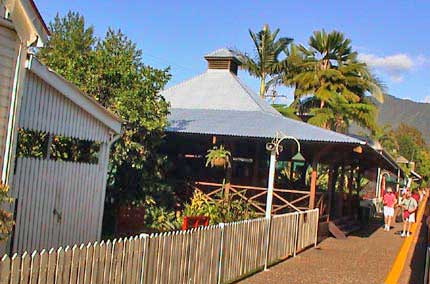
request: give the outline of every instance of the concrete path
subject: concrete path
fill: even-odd
[[[393,229],[388,232],[384,231],[379,222],[375,222],[367,228],[354,235],[349,236],[347,240],[337,240],[333,238],[329,238],[320,243],[317,247],[308,250],[275,266],[271,267],[269,271],[262,272],[243,280],[238,283],[245,284],[309,284],[345,284],[354,283],[379,284],[383,282],[400,247],[403,239],[399,235],[401,228],[401,224],[395,224]]]

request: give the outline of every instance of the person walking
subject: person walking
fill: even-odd
[[[402,232],[401,237],[407,237],[411,234],[410,233],[411,224],[415,222],[415,218],[416,212],[418,205],[417,201],[413,198],[411,192],[407,190],[405,197],[402,201],[400,205],[403,209],[403,228]]]
[[[392,188],[388,187],[383,197],[383,202],[384,208],[383,213],[384,211],[384,223],[385,223],[384,228],[385,232],[390,230],[391,224],[394,214],[394,207],[397,201],[396,196],[393,192]]]

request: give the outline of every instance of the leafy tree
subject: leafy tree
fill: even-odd
[[[148,191],[157,190],[161,186],[162,168],[164,157],[159,156],[156,150],[161,142],[163,130],[167,123],[168,103],[158,94],[170,78],[167,70],[159,70],[142,64],[142,53],[122,32],[109,29],[104,39],[95,46],[96,63],[98,67],[95,83],[94,95],[103,105],[114,110],[118,115],[126,121],[122,138],[114,147],[112,154],[112,171],[115,175],[110,175],[110,185],[111,192],[116,199],[124,199],[143,198]],[[146,193],[141,190],[146,189]]]
[[[374,140],[378,141],[385,150],[393,156],[397,157],[399,150],[399,146],[396,137],[396,136],[390,125],[385,125],[381,127],[378,127],[374,133],[371,137]]]
[[[426,144],[421,134],[418,130],[413,127],[409,126],[405,124],[402,124],[396,129],[395,134],[399,147],[399,154],[403,156],[407,159],[415,162],[416,170],[419,174],[429,178],[430,174],[430,149]]]
[[[93,26],[86,27],[85,20],[83,16],[76,12],[69,11],[64,17],[60,17],[58,13],[49,25],[51,35],[46,45],[38,51],[37,56],[44,63],[48,65],[81,89],[84,93],[90,93],[88,87],[91,87],[92,74],[91,69],[94,64],[94,56],[93,49],[97,40],[94,35]]]
[[[352,50],[351,43],[342,33],[335,31],[327,33],[323,30],[314,32],[310,38],[307,47],[300,45],[290,45],[288,56],[284,61],[282,71],[273,79],[276,83],[294,88],[294,101],[292,105],[284,109],[284,113],[289,117],[298,116],[310,123],[337,131],[346,132],[351,121],[353,121],[374,132],[376,128],[375,116],[376,110],[372,103],[366,98],[369,93],[379,101],[383,101],[382,85],[370,72],[365,63],[359,62],[357,58],[357,53]]]
[[[167,122],[168,103],[158,94],[170,78],[169,69],[160,70],[153,68],[143,63],[142,51],[120,31],[109,29],[102,39],[95,39],[92,27],[86,27],[83,16],[77,13],[69,12],[65,17],[56,16],[54,20],[50,25],[52,34],[47,46],[39,51],[37,55],[46,64],[70,81],[74,83],[89,95],[93,97],[124,120],[122,137],[115,143],[111,152],[107,199],[114,198],[116,204],[134,199],[142,199],[150,192],[161,199],[165,194],[158,192],[166,188],[165,183],[162,178],[165,158],[159,155],[157,149],[162,140],[164,128]]]
[[[337,132],[346,133],[348,130],[352,120],[362,127],[369,129],[376,129],[375,119],[376,109],[374,105],[364,99],[359,102],[350,102],[341,95],[335,94],[328,99],[324,108],[317,107],[309,109],[311,117],[308,121],[308,123],[332,130]]]
[[[250,30],[248,31],[253,43],[255,50],[255,56],[251,56],[245,53],[237,52],[240,58],[242,63],[241,67],[250,73],[250,75],[260,78],[260,84],[259,93],[260,97],[264,98],[267,88],[267,81],[274,75],[279,73],[285,64],[285,62],[279,58],[281,54],[288,55],[288,45],[292,42],[292,38],[283,37],[276,39],[280,30],[278,29],[272,32],[268,25],[264,25],[261,31],[256,33]]]
[[[289,118],[297,120],[301,120],[299,116],[297,116],[296,112],[296,108],[292,105],[289,106],[281,104],[273,104],[272,106],[280,113],[284,116]]]
[[[295,99],[310,95],[320,103],[320,108],[323,108],[325,104],[333,95],[340,94],[349,101],[357,103],[367,93],[371,94],[379,101],[383,101],[382,87],[378,80],[372,76],[366,65],[357,60],[357,53],[352,51],[351,42],[342,33],[335,31],[328,33],[323,30],[321,31],[315,31],[309,40],[308,47],[301,45],[293,48],[292,58],[290,61],[296,63],[295,72],[287,72],[282,78],[283,84],[294,87],[295,89]]]

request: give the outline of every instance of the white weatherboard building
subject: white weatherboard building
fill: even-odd
[[[32,0],[0,0],[0,170],[1,182],[10,186],[11,194],[15,201],[12,207],[16,224],[12,236],[8,242],[0,243],[0,253],[31,251],[37,249],[56,247],[100,239],[105,193],[107,168],[110,146],[121,131],[121,120],[63,78],[39,62],[29,51],[33,47],[42,47],[50,34]],[[19,129],[47,133],[50,138],[57,136],[72,138],[76,141],[90,141],[99,145],[96,162],[79,162],[51,160],[48,152],[44,158],[16,157],[17,139]]]

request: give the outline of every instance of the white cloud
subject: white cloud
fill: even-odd
[[[380,57],[373,54],[359,54],[359,60],[360,60],[368,64],[368,65],[385,73],[395,82],[402,82],[404,74],[410,71],[414,66],[423,65],[427,60],[424,56],[420,56],[415,59],[405,54],[400,53],[388,56],[384,56]]]
[[[425,96],[422,102],[425,103],[430,103],[430,96],[426,96],[426,98]]]

